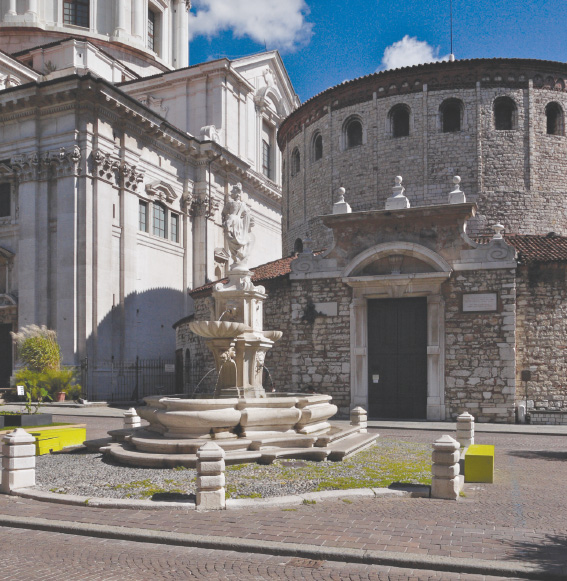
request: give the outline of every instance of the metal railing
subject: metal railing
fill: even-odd
[[[101,360],[93,361],[85,358],[81,364],[81,384],[84,397],[91,401],[137,401],[149,395],[166,395],[175,393],[176,383],[176,368],[174,360],[156,359],[141,359],[137,357],[134,361]]]

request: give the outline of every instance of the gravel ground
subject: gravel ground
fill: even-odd
[[[279,460],[270,465],[244,464],[226,467],[226,485],[227,495],[232,498],[269,497],[329,489],[343,489],[373,486],[387,486],[393,482],[416,483],[426,484],[430,482],[430,446],[396,439],[380,438],[375,446],[341,462],[315,462],[300,460]],[[99,454],[79,451],[46,455],[37,458],[36,479],[38,489],[65,494],[112,498],[141,498],[159,500],[179,500],[188,499],[195,493],[196,470],[183,468],[169,469],[134,468],[120,465]]]

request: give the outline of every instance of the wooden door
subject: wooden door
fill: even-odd
[[[368,300],[368,383],[369,415],[376,418],[425,419],[427,402],[427,298],[421,298]]]
[[[0,324],[0,387],[9,387],[10,383],[10,379],[12,372],[12,339],[10,333],[12,326],[11,324]]]

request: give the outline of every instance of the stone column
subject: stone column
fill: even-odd
[[[434,442],[432,458],[433,462],[432,471],[432,478],[431,497],[442,499],[457,500],[462,486],[462,478],[458,476],[460,471],[459,460],[460,456],[459,451],[459,443],[449,435],[444,435]]]
[[[17,14],[17,0],[9,0],[9,8],[6,16],[16,16]]]
[[[179,69],[188,66],[189,62],[189,47],[188,30],[189,26],[188,11],[188,5],[185,0],[175,0],[174,5],[174,17],[173,22],[175,42],[173,56],[173,64],[174,68]]]
[[[135,408],[131,408],[124,413],[124,426],[123,424],[124,429],[128,429],[137,428],[141,426],[141,420],[140,415],[139,417]]]
[[[457,417],[457,429],[456,438],[460,445],[460,446],[465,448],[474,444],[474,417],[466,411]]]
[[[350,415],[350,420],[351,426],[359,428],[359,433],[367,433],[367,411],[360,406],[357,406],[351,410]]]
[[[0,492],[8,494],[15,489],[35,486],[35,468],[36,456],[35,438],[29,434],[22,428],[19,428],[3,437],[2,454],[2,472],[0,488]]]
[[[223,449],[215,443],[211,441],[203,445],[197,452],[197,485],[196,506],[197,510],[220,510],[225,509],[226,505],[225,494],[225,477],[224,473],[225,467],[225,453]]]
[[[28,21],[36,21],[38,17],[38,11],[37,0],[28,0],[28,6],[27,10],[25,14],[25,20]]]
[[[127,35],[126,24],[126,15],[125,4],[124,0],[116,0],[115,4],[116,8],[115,18],[116,26],[113,35],[115,37],[123,37]]]
[[[144,41],[144,30],[145,24],[147,17],[147,8],[145,0],[136,0],[133,4],[132,34],[137,41],[142,45]]]

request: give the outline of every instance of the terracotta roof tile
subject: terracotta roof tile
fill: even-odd
[[[516,249],[518,253],[518,261],[522,264],[561,262],[567,262],[567,237],[555,235],[551,233],[547,235],[527,235],[511,234],[505,235],[506,241]]]
[[[286,257],[267,263],[251,269],[253,273],[252,280],[253,283],[258,283],[287,275],[291,272],[291,262],[296,258],[295,254],[294,256]],[[208,283],[191,291],[190,294],[193,298],[196,298],[208,295],[212,290],[213,286],[219,282],[226,283],[229,278],[226,278]]]

